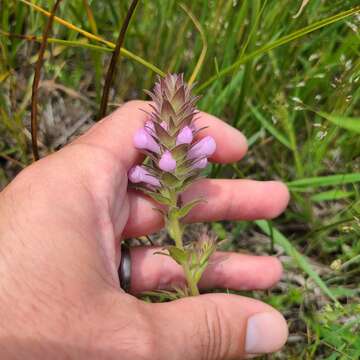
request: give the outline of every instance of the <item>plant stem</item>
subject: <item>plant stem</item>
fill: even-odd
[[[183,239],[183,232],[182,227],[179,220],[176,216],[172,216],[169,220],[168,227],[169,232],[175,242],[175,246],[180,249],[184,250],[183,242],[182,237]],[[185,276],[190,293],[191,296],[196,296],[200,294],[197,285],[192,276],[188,262],[183,262],[182,266],[184,271]]]

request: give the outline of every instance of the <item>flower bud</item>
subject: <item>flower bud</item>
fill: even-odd
[[[134,137],[134,144],[137,149],[140,149],[149,150],[156,153],[160,153],[160,147],[156,142],[152,136],[144,129],[146,128],[142,128],[137,131]]]
[[[128,176],[129,180],[133,183],[145,183],[152,186],[157,187],[161,185],[158,179],[157,179],[148,172],[145,168],[138,165],[137,165],[130,169]]]
[[[188,154],[188,158],[191,159],[201,158],[210,156],[215,152],[216,148],[216,144],[214,139],[210,136],[206,136],[197,143],[189,150]]]
[[[167,172],[171,172],[171,171],[175,170],[176,166],[176,161],[172,156],[172,155],[170,151],[165,151],[161,157],[158,164],[160,169]]]
[[[191,144],[191,143],[193,140],[193,133],[190,127],[189,126],[185,126],[178,134],[176,140],[176,145],[187,144]]]

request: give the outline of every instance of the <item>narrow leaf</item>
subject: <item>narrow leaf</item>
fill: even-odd
[[[97,41],[107,45],[109,48],[113,49],[117,46],[115,44],[102,38],[102,37],[93,34],[84,30],[61,18],[55,16],[54,21],[58,22],[66,27],[79,33],[89,39]],[[133,60],[141,64],[147,68],[160,75],[161,76],[167,75],[160,69],[151,63],[137,55],[124,48],[121,48],[121,53],[123,56]],[[35,10],[39,12],[48,17],[52,14],[41,7],[27,0],[19,0],[22,2],[31,7]]]
[[[196,199],[188,203],[179,209],[177,210],[177,214],[180,219],[184,217],[197,205],[202,202],[206,202],[205,201],[204,199]]]
[[[143,189],[140,190],[145,193],[145,194],[149,196],[157,202],[164,205],[170,206],[171,204],[171,200],[166,197],[154,192],[153,192]]]
[[[171,257],[180,265],[181,265],[187,262],[188,258],[188,255],[185,250],[180,249],[175,246],[170,246],[166,249],[168,250]]]
[[[284,235],[274,227],[271,229],[268,222],[263,220],[259,220],[254,222],[266,235],[271,236],[272,234],[274,242],[282,247],[288,255],[292,257],[297,263],[300,268],[311,277],[314,281],[324,293],[335,302],[338,303],[335,296],[316,272],[312,267],[307,258],[299,252],[296,249]]]
[[[344,174],[332,175],[320,177],[307,178],[295,180],[287,183],[288,187],[292,190],[296,191],[296,188],[317,187],[323,186],[340,185],[352,183],[360,182],[360,173],[351,173],[349,174]]]
[[[311,197],[311,200],[315,202],[319,202],[337,200],[348,198],[354,196],[355,194],[354,192],[344,191],[336,189],[319,193],[316,194]]]
[[[317,114],[335,125],[336,125],[342,128],[353,132],[360,133],[360,117],[349,117],[337,115],[329,114],[318,110]]]
[[[206,38],[205,33],[200,23],[196,18],[194,15],[184,4],[180,3],[179,5],[190,18],[199,32],[201,37],[202,44],[203,44],[201,52],[198,60],[193,71],[189,80],[188,83],[191,86],[199,73],[204,62],[207,50],[207,42]]]
[[[312,32],[336,22],[340,21],[350,16],[355,14],[360,11],[360,6],[356,6],[352,8],[316,22],[293,32],[263,46],[248,54],[245,54],[242,56],[235,62],[231,65],[225,68],[211,77],[207,81],[197,88],[197,92],[203,91],[206,87],[210,86],[213,82],[222,77],[238,69],[240,65],[244,64],[249,61],[270,51],[281,46],[304,36]]]
[[[300,16],[306,6],[309,2],[309,0],[303,0],[299,10],[298,11],[293,17],[294,19]]]

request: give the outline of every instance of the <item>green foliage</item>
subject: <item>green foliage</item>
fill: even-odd
[[[202,202],[206,201],[201,199],[200,199],[196,199],[184,205],[180,208],[175,211],[177,211],[177,215],[179,218],[180,219],[184,218],[194,207]]]
[[[294,248],[289,240],[280,232],[276,229],[272,228],[271,227],[270,223],[263,220],[259,220],[255,222],[266,234],[272,237],[274,243],[279,244],[285,251],[289,255],[297,262],[298,266],[314,280],[322,291],[334,301],[336,302],[335,296],[319,276],[314,270],[304,255],[303,255]]]
[[[325,113],[325,112],[320,111],[316,113],[326,119],[332,123],[340,127],[345,129],[356,133],[360,133],[360,118],[354,118],[343,116],[338,116],[330,114]]]
[[[283,256],[286,276],[280,286],[267,293],[252,293],[257,297],[269,302],[285,313],[290,323],[290,334],[298,340],[288,342],[282,358],[295,359],[359,359],[359,304],[360,214],[360,139],[359,134],[360,102],[359,17],[357,0],[309,1],[295,19],[303,1],[273,0],[214,1],[184,0],[186,11],[180,8],[177,1],[142,0],[128,31],[122,51],[121,69],[115,81],[111,103],[116,104],[134,98],[146,98],[141,89],[150,89],[156,73],[183,72],[189,80],[201,55],[206,50],[204,62],[197,70],[195,90],[201,94],[200,109],[216,115],[240,129],[249,139],[250,151],[246,158],[237,164],[212,166],[211,173],[217,177],[249,177],[259,180],[279,178],[288,183],[292,196],[289,210],[270,227],[264,222],[214,223],[211,227],[220,239],[227,239],[226,250],[250,250],[260,253],[274,253]],[[61,90],[45,86],[40,89],[39,117],[43,152],[53,150],[46,117],[50,108],[63,119],[89,112],[94,118],[97,113],[103,75],[130,1],[89,1],[91,15],[82,0],[64,1],[57,15],[63,22],[56,21],[45,57],[44,78],[62,86]],[[30,162],[28,127],[32,72],[45,19],[41,12],[21,1],[2,1],[0,15],[0,185],[4,186],[22,167]],[[43,0],[32,2],[48,11],[53,3]],[[162,194],[161,203],[171,204],[168,194]],[[35,34],[35,40],[20,37]],[[167,299],[171,295],[162,293],[160,298]],[[64,107],[58,98],[68,101]],[[343,306],[335,306],[330,297]],[[177,289],[181,297],[184,289]]]

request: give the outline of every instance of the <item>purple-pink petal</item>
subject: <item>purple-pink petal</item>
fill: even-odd
[[[144,168],[138,165],[135,166],[129,170],[128,174],[129,180],[133,183],[145,183],[153,186],[158,187],[161,185],[158,179],[153,176]]]
[[[191,144],[191,143],[193,140],[193,132],[189,126],[186,126],[178,133],[176,141],[176,145],[187,144]]]
[[[193,159],[206,157],[210,156],[215,152],[216,148],[216,144],[214,139],[210,136],[206,136],[197,143],[189,150],[188,157],[189,159]]]
[[[167,151],[165,151],[161,157],[158,164],[160,169],[167,172],[171,172],[171,171],[175,170],[176,166],[176,161],[172,156],[171,152]]]
[[[145,129],[146,128],[142,128],[137,131],[134,137],[134,144],[137,149],[142,149],[149,150],[156,153],[160,153],[160,147],[153,138]]]

